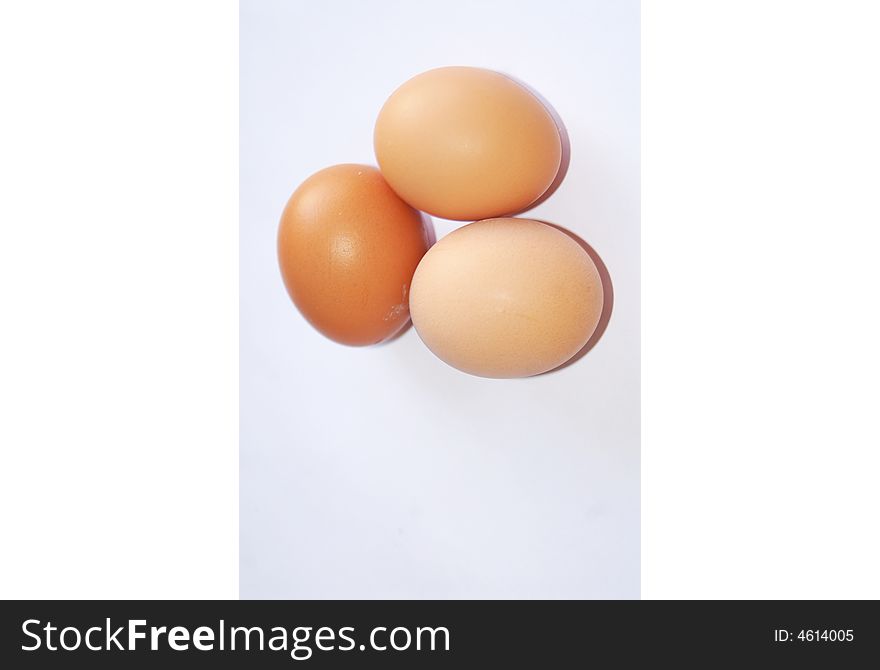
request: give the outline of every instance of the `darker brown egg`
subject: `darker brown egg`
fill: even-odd
[[[364,165],[345,164],[327,168],[311,176],[293,193],[282,215],[278,236],[279,265],[288,293],[303,316],[321,333],[339,343],[358,346],[376,344],[398,333],[409,321],[409,290],[413,274],[420,260],[435,239],[430,219],[408,205],[393,192],[376,168]]]

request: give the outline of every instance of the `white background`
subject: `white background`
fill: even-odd
[[[872,2],[645,2],[643,44],[643,339],[642,560],[643,596],[657,598],[880,598],[880,536],[878,532],[880,452],[880,312],[878,308],[880,228],[880,89],[878,82],[880,6]]]
[[[245,598],[444,597],[634,598],[639,596],[639,15],[637,2],[393,2],[257,0],[243,3],[241,19],[241,596]],[[527,380],[489,380],[468,376],[441,363],[422,344],[414,330],[380,348],[346,348],[326,340],[306,323],[287,298],[277,266],[275,242],[280,212],[293,189],[314,171],[339,162],[374,163],[371,130],[387,95],[411,76],[435,66],[471,64],[511,73],[533,86],[554,105],[569,130],[572,156],[567,178],[553,197],[528,214],[571,228],[600,253],[615,284],[614,312],[604,337],[586,357],[563,371]],[[463,224],[437,221],[438,237]]]
[[[0,300],[0,514],[4,536],[0,562],[0,594],[4,597],[237,597],[237,411],[238,407],[237,10],[232,2],[167,0],[135,5],[108,2],[5,3],[0,11],[0,57],[5,105],[0,106]],[[642,232],[643,276],[642,597],[880,597],[876,478],[880,433],[877,422],[880,326],[877,310],[879,103],[876,85],[878,9],[874,3],[664,1],[647,3],[642,18]]]

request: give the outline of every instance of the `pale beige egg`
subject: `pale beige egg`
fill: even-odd
[[[568,361],[584,346],[598,325],[603,305],[603,287],[597,267],[585,250],[573,239],[554,227],[533,220],[505,218],[479,221],[457,229],[435,244],[422,258],[413,277],[410,299],[410,312],[415,329],[430,350],[449,365],[473,375],[498,378],[525,377],[549,371]]]

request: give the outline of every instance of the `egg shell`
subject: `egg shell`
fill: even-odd
[[[414,327],[428,348],[447,364],[473,375],[497,378],[526,377],[549,371],[568,361],[584,346],[596,328],[602,312],[603,292],[599,271],[587,252],[572,238],[555,228],[533,220],[505,218],[476,222],[453,231],[434,245],[421,261],[413,278],[410,306]]]
[[[420,74],[407,81],[391,95],[379,113],[374,132],[374,147],[379,167],[392,188],[405,200],[415,207],[436,216],[456,220],[474,220],[513,214],[522,211],[542,196],[554,182],[561,165],[563,146],[558,127],[552,113],[531,91],[508,76],[489,70],[470,67],[444,67]]]
[[[296,307],[316,329],[334,341],[348,345],[370,345],[386,340],[402,329],[409,321],[408,299],[411,280],[417,264],[435,239],[430,219],[408,205],[393,192],[376,168],[366,165],[344,164],[327,168],[309,177],[291,196],[282,215],[277,238],[279,263],[285,286]]]

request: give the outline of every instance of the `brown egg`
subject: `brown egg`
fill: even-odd
[[[319,331],[332,340],[349,345],[368,345],[380,342],[394,335],[409,322],[408,295],[413,273],[419,261],[434,240],[433,228],[429,219],[405,203],[392,191],[376,168],[364,165],[344,164],[327,168],[311,176],[293,193],[282,215],[278,236],[279,264],[288,293],[304,317]]]
[[[410,305],[414,327],[430,350],[449,365],[474,375],[499,378],[526,377],[551,370],[568,361],[584,346],[599,322],[603,304],[603,293],[600,275],[592,259],[578,243],[556,228],[532,220],[504,218],[476,222],[455,230],[433,246],[420,263],[413,278]]]
[[[410,204],[435,216],[457,220],[473,220],[513,214],[524,210],[546,192],[559,172],[562,155],[562,142],[554,117],[541,101],[522,85],[500,73],[473,67],[444,67],[420,74],[406,82],[391,95],[380,112],[374,130],[374,147],[382,174],[397,193]]]

